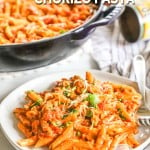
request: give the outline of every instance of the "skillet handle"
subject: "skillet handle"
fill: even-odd
[[[98,26],[102,26],[111,24],[113,22],[124,12],[125,8],[125,6],[121,5],[117,5],[119,6],[115,6],[113,10],[110,10],[112,11],[105,16],[105,17],[98,21],[92,23],[88,25],[78,29],[72,33],[72,39],[75,40],[79,40],[84,38],[90,34],[93,30],[94,29]],[[112,9],[111,7],[110,9]],[[107,11],[109,11],[108,9]]]

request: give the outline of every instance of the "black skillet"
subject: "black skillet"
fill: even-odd
[[[55,63],[69,56],[75,52],[79,46],[83,44],[96,27],[99,26],[107,25],[111,23],[119,17],[124,10],[124,6],[116,6],[103,13],[102,11],[103,5],[100,0],[98,5],[98,9],[93,16],[93,17],[86,22],[81,26],[73,30],[67,32],[63,34],[56,37],[44,39],[39,40],[27,43],[16,44],[4,45],[0,45],[0,72],[6,72],[26,70],[40,67],[54,63]],[[106,17],[102,18],[102,16],[104,13]]]

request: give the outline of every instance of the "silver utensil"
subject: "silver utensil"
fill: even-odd
[[[146,71],[145,60],[143,56],[142,55],[138,55],[134,57],[133,64],[134,70],[136,77],[137,82],[138,84],[139,90],[142,96],[142,103],[140,109],[138,111],[138,117],[139,115],[138,119],[139,125],[150,126],[150,108],[148,98],[146,95],[146,87],[145,83],[146,79],[145,74],[146,76]]]

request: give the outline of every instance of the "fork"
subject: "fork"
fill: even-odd
[[[146,72],[145,60],[144,57],[142,55],[138,55],[134,57],[133,62],[134,71],[136,76],[136,79],[138,84],[139,90],[142,96],[142,101],[143,99],[141,106],[138,111],[138,121],[139,125],[150,126],[150,102],[148,100],[148,96],[146,96],[146,87],[145,82],[146,76],[145,78]],[[148,89],[147,87],[147,91],[148,93]]]

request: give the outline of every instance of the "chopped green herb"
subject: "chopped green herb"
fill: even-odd
[[[85,117],[90,118],[94,117],[93,116],[93,112],[90,110],[88,110]]]
[[[59,100],[58,105],[63,105],[65,103],[60,101]]]
[[[92,84],[92,85],[96,85],[96,84],[95,80]]]
[[[88,100],[86,99],[88,98],[82,100],[83,102]]]
[[[71,86],[69,84],[68,86],[63,88],[64,92],[63,91],[64,96],[69,97],[72,91],[73,91],[77,88],[75,87],[74,86],[71,90]]]
[[[66,88],[66,89],[70,89],[70,85],[69,84]]]
[[[81,132],[79,131],[78,131],[75,133],[77,134],[75,135],[80,137],[81,136]]]
[[[62,124],[58,127],[66,128],[65,127],[71,126],[69,125],[73,122],[67,122]]]
[[[98,96],[94,94],[89,94],[87,98],[88,102],[89,100],[90,106],[95,107],[97,107],[97,103],[98,105],[100,101],[99,100]]]
[[[52,107],[54,106],[52,106],[47,107],[51,110],[55,109]]]
[[[116,109],[118,110],[119,116],[122,120],[126,120],[125,116],[122,114],[122,110],[120,108]]]
[[[72,113],[77,113],[78,112],[75,108],[74,110],[73,108]]]
[[[70,108],[67,110],[68,114],[64,114],[62,118],[62,119],[66,119],[64,118],[68,117],[69,113],[77,113],[78,111],[77,110],[73,108]]]
[[[68,114],[64,114],[62,118],[62,119],[66,119],[64,118],[68,117]]]
[[[59,127],[61,124],[61,122],[50,122],[52,125],[57,126]]]
[[[70,92],[66,91],[63,92],[64,96],[69,97],[70,96]]]
[[[58,127],[65,128],[66,127],[65,124],[62,124]]]
[[[43,99],[39,99],[29,107],[31,108],[35,106],[39,106],[43,101]]]
[[[66,127],[70,126],[71,122],[67,122],[65,123]]]
[[[61,30],[60,33],[61,34],[65,33],[67,31],[65,30]]]
[[[119,99],[118,100],[118,101],[123,102],[123,99],[121,98]]]
[[[86,89],[82,89],[82,93],[86,93],[87,89],[85,88]]]
[[[117,109],[119,113],[122,112],[121,108],[119,108]]]
[[[72,91],[76,90],[76,86],[75,85],[72,89]]]
[[[126,120],[125,115],[124,117],[122,113],[120,113],[119,116],[122,120]]]
[[[69,108],[67,111],[70,113],[74,113],[79,112],[77,110],[73,108]]]

